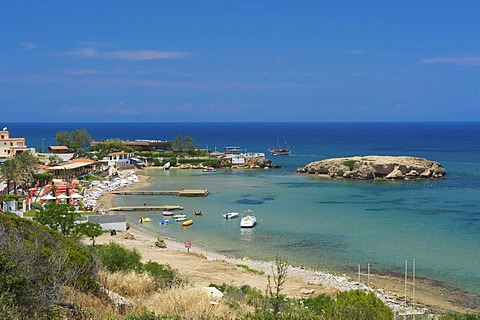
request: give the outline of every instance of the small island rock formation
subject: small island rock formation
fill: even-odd
[[[313,174],[324,177],[353,179],[364,180],[372,179],[393,180],[437,179],[445,176],[446,172],[443,166],[437,162],[422,158],[406,156],[377,156],[372,155],[368,156],[359,156],[343,158],[335,158],[312,162],[301,168],[296,169],[300,173]]]

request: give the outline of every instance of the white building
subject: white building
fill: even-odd
[[[9,132],[5,126],[0,132],[0,158],[12,158],[18,153],[24,152],[29,150],[26,145],[25,138],[11,138]]]
[[[127,166],[131,165],[131,161],[130,159],[134,157],[134,154],[121,151],[119,152],[114,152],[109,154],[105,157],[102,159],[108,161],[108,165],[111,167],[120,167]]]

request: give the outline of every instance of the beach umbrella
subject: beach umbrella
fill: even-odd
[[[83,199],[83,195],[82,197],[81,195],[77,193],[73,193],[70,197],[70,198],[75,199]]]
[[[56,197],[50,194],[48,194],[44,196],[40,199],[45,200],[55,200],[56,198]]]
[[[56,197],[56,198],[61,200],[65,200],[71,198],[65,194],[61,194]]]

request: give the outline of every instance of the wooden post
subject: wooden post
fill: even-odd
[[[358,268],[358,281],[360,284],[361,278],[361,267],[359,263]]]
[[[414,258],[412,262],[413,276],[412,274],[413,280],[412,278],[413,284],[413,295],[412,299],[413,307],[413,320],[417,319],[416,318],[416,313],[415,315],[416,310],[415,301],[415,295],[416,291],[415,284],[415,275],[416,277],[415,270],[415,260]]]
[[[367,267],[367,286],[370,287],[369,281],[370,275],[370,265],[368,262]]]
[[[406,319],[407,301],[407,276],[408,264],[408,260],[405,260],[405,280],[404,295],[405,293],[404,302],[404,309],[405,307],[404,314],[404,319]]]

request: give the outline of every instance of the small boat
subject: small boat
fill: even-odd
[[[175,218],[175,221],[179,222],[187,220],[186,219],[185,215],[184,217],[181,217]]]
[[[256,218],[253,214],[253,211],[251,210],[247,210],[242,213],[247,215],[242,217],[240,224],[241,228],[251,228],[255,226],[257,222]]]
[[[223,213],[222,216],[226,219],[233,219],[239,217],[240,213],[238,212],[226,212],[228,213]]]
[[[187,216],[184,214],[178,214],[171,216],[176,219],[180,218],[184,218]]]
[[[163,219],[165,220],[161,220],[160,223],[162,225],[166,225],[171,223],[171,220],[167,219]]]
[[[164,170],[169,170],[171,165],[171,164],[172,163],[168,162],[164,164],[163,167]]]
[[[278,147],[267,150],[273,155],[290,155],[291,153],[291,151],[287,144],[286,140],[285,143],[284,141],[285,145],[284,147],[281,147],[278,139],[278,136],[276,136],[276,139]]]
[[[153,220],[150,218],[146,217],[142,217],[140,218],[142,223],[145,222],[150,222]]]
[[[288,148],[272,148],[274,149],[269,149],[269,152],[273,155],[289,155],[291,154],[291,150]]]
[[[163,214],[163,216],[173,216],[173,212],[167,211],[165,211],[161,214]]]
[[[195,211],[195,215],[202,215],[202,211]]]
[[[193,224],[193,220],[191,218],[190,220],[184,221],[182,224],[182,226],[189,226]]]
[[[212,167],[204,167],[202,170],[202,172],[216,172],[216,169]]]

